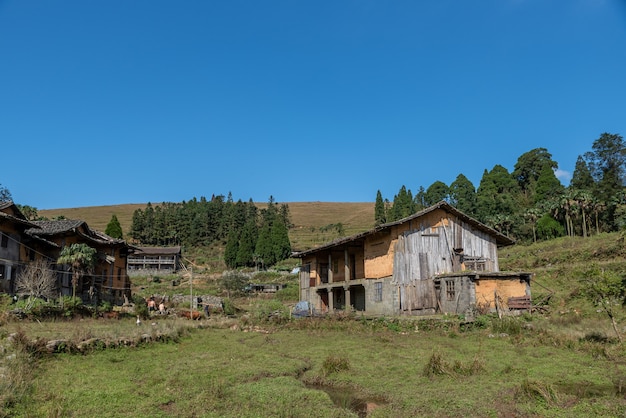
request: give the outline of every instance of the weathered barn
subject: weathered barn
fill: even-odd
[[[519,301],[529,301],[531,273],[515,272],[499,272],[498,247],[514,244],[513,240],[461,212],[446,202],[442,201],[409,217],[379,226],[371,230],[296,254],[302,261],[300,276],[300,299],[310,302],[317,311],[355,310],[374,315],[453,313],[468,314],[479,308],[488,310],[505,309],[509,305],[519,307]]]

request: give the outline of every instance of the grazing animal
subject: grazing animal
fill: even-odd
[[[119,312],[115,311],[110,311],[112,312],[104,312],[100,315],[105,319],[119,319]]]
[[[192,312],[188,311],[181,311],[180,314],[183,317],[193,320],[199,320],[201,316],[199,311],[193,311]]]

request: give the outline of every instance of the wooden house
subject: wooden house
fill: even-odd
[[[139,270],[148,271],[155,273],[175,273],[178,269],[181,257],[181,246],[173,247],[136,247],[136,251],[128,257],[127,263],[129,271]]]
[[[116,304],[121,304],[131,297],[130,282],[126,269],[126,260],[128,255],[132,250],[123,239],[115,239],[98,231],[92,230],[83,220],[55,220],[51,221],[32,221],[34,227],[26,230],[27,234],[40,243],[48,243],[47,254],[51,260],[56,261],[64,247],[76,243],[82,243],[96,249],[96,265],[93,272],[81,278],[76,293],[86,303],[97,303],[103,300]],[[71,296],[73,292],[71,281],[72,273],[69,266],[62,265],[57,267],[58,281],[59,290],[61,295]]]
[[[35,256],[35,252],[28,251],[24,241],[29,239],[24,234],[25,230],[35,227],[34,223],[29,222],[13,202],[0,202],[0,292],[14,294],[15,290],[15,281],[23,261]]]
[[[514,244],[513,240],[495,230],[464,214],[446,202],[442,201],[407,218],[381,225],[363,233],[336,240],[320,247],[296,253],[302,261],[300,273],[300,299],[309,302],[317,312],[332,312],[338,310],[354,310],[373,315],[422,314],[446,313],[471,314],[478,309],[491,310],[506,309],[509,305],[519,307],[520,301],[530,301],[530,273],[500,272],[497,252],[499,247]]]

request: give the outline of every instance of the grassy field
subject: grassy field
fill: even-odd
[[[623,351],[617,347],[565,338],[540,318],[526,320],[527,327],[517,327],[495,319],[490,327],[465,329],[456,321],[364,320],[327,319],[305,320],[280,325],[240,326],[214,318],[173,342],[148,344],[140,347],[99,350],[87,355],[62,354],[42,361],[27,395],[11,409],[11,416],[46,417],[54,416],[147,417],[334,417],[365,416],[364,410],[369,407],[371,417],[456,417],[517,416],[522,417],[623,416],[626,406],[622,384],[626,384],[626,370]],[[153,325],[143,324],[140,331],[151,334]],[[130,332],[137,332],[134,323],[128,320]],[[88,320],[82,327],[93,325]]]
[[[365,231],[374,226],[374,202],[364,202],[351,203],[333,202],[290,202],[289,206],[293,228],[288,231],[293,250],[299,250],[306,249],[332,240],[339,237],[337,230],[332,228],[324,228],[332,224],[342,224],[344,235],[350,235]],[[121,205],[61,209],[39,210],[39,215],[52,218],[62,215],[69,219],[78,219],[85,220],[90,227],[103,232],[114,213],[120,222],[124,233],[129,232],[132,221],[132,216],[135,210],[145,208],[145,204],[127,204]],[[257,205],[262,208],[266,205],[261,203]]]
[[[542,305],[534,314],[515,317],[479,316],[471,324],[454,315],[429,318],[365,318],[349,315],[295,321],[275,312],[292,305],[297,295],[285,299],[269,295],[238,297],[228,301],[237,307],[235,316],[214,315],[199,321],[157,317],[137,325],[134,317],[112,320],[87,318],[68,321],[16,320],[0,314],[0,405],[5,404],[0,417],[81,417],[85,416],[132,417],[364,417],[626,417],[626,348],[617,339],[608,316],[581,293],[582,281],[594,266],[626,276],[626,248],[623,234],[617,233],[581,238],[565,238],[529,245],[517,245],[500,250],[501,270],[533,272],[533,300]],[[140,277],[132,279],[138,294],[186,292],[189,285],[172,286],[170,278],[156,283]],[[89,340],[93,350],[50,355],[40,353],[48,340],[67,339],[75,346]],[[217,275],[197,275],[193,285],[197,291],[224,296]],[[317,228],[330,222],[322,215],[332,207],[320,204],[311,216],[301,215]],[[619,331],[626,332],[626,310],[618,303],[614,311]],[[353,220],[344,212],[346,224],[364,222],[366,209],[360,216],[353,207]],[[297,282],[292,276],[275,279]]]

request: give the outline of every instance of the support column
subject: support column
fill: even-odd
[[[345,280],[346,282],[350,281],[351,277],[352,277],[350,273],[349,259],[348,250],[346,250],[348,249],[344,250],[344,272]]]
[[[331,287],[328,290],[328,301],[329,313],[333,313],[334,311],[334,295]]]
[[[332,256],[329,252],[328,259],[328,281],[329,283],[333,283],[333,271],[332,260]]]
[[[351,305],[350,307],[351,301],[350,288],[351,287],[347,286],[345,288],[344,286],[345,296],[345,306],[344,311],[348,312],[349,311],[351,310]]]

